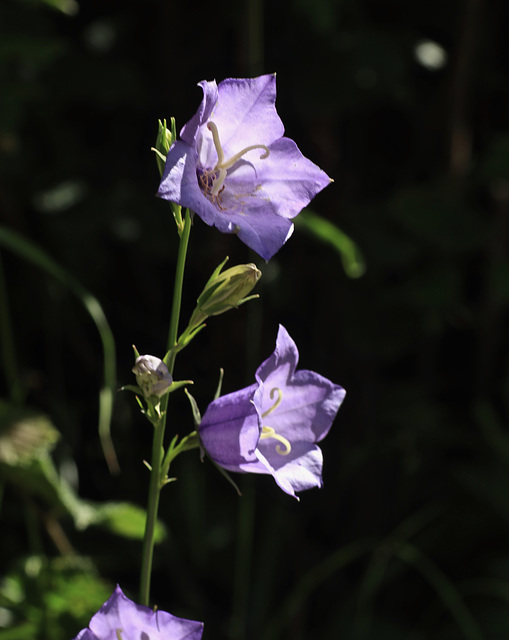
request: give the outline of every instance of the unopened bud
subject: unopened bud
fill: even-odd
[[[138,357],[132,370],[136,377],[137,383],[146,398],[153,396],[161,397],[167,392],[173,381],[172,377],[165,363],[159,358],[149,355],[143,355]]]
[[[175,119],[171,117],[171,124],[170,128],[167,127],[166,120],[158,120],[158,133],[154,149],[156,153],[156,160],[160,174],[162,175],[164,170],[166,156],[171,146],[176,139],[175,124]]]
[[[261,276],[261,271],[252,263],[232,267],[221,273],[217,269],[206,285],[199,297],[190,322],[190,327],[196,327],[209,316],[218,315],[238,306],[247,300],[255,296],[246,297],[254,287]]]

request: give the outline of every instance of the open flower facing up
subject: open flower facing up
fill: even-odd
[[[276,75],[266,75],[250,79],[227,79],[217,85],[215,81],[203,81],[199,83],[205,95],[196,115],[181,129],[181,139],[174,142],[167,155],[166,163],[158,194],[162,198],[191,209],[209,225],[214,226],[224,233],[236,233],[243,242],[267,260],[277,252],[290,236],[293,230],[292,220],[331,180],[320,168],[304,157],[291,139],[283,137],[284,127],[275,109],[276,89]]]
[[[203,630],[203,623],[175,617],[165,611],[153,610],[147,607],[136,604],[125,596],[118,585],[112,595],[92,618],[88,628],[81,631],[73,640],[201,640]]]
[[[280,325],[274,353],[256,370],[256,383],[246,388],[218,398],[209,405],[199,425],[199,434],[204,449],[217,464],[230,471],[271,474],[282,490],[293,496],[299,491],[322,485],[322,452],[317,445],[327,434],[345,395],[344,389],[318,374],[307,370],[296,370],[298,359],[298,349],[284,327]]]

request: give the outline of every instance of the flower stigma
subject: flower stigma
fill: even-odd
[[[270,390],[269,396],[272,401],[277,393],[277,398],[274,403],[269,409],[262,413],[262,418],[264,418],[275,410],[279,406],[282,401],[283,394],[280,388],[275,387]]]
[[[291,445],[288,439],[276,432],[275,429],[269,426],[263,426],[261,436],[260,434],[260,439],[272,438],[280,442],[284,447],[283,449],[279,443],[276,447],[276,451],[281,455],[288,455],[291,450]],[[274,411],[282,402],[283,394],[280,388],[275,387],[270,390],[269,396],[271,400],[274,400],[274,396],[278,395],[273,405],[262,414],[262,418],[264,418]]]
[[[279,434],[271,427],[267,426],[263,426],[261,436],[260,434],[260,439],[272,438],[280,442],[284,447],[283,449],[280,444],[276,444],[276,451],[281,455],[288,455],[291,451],[291,445],[289,440]]]
[[[206,126],[211,133],[214,145],[217,155],[217,161],[215,167],[210,171],[206,170],[200,177],[200,183],[205,195],[222,210],[220,195],[224,189],[224,183],[227,175],[227,171],[248,152],[257,149],[262,149],[263,153],[259,159],[266,159],[270,154],[270,150],[266,145],[260,144],[251,145],[243,149],[228,159],[226,159],[221,143],[217,126],[213,121],[209,121]]]

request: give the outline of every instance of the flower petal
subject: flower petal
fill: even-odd
[[[294,229],[293,223],[274,212],[269,207],[265,207],[263,202],[257,201],[256,206],[250,205],[247,212],[233,213],[228,214],[229,223],[236,226],[235,232],[244,243],[266,260],[270,259],[285,243],[292,234]],[[224,232],[226,222],[220,214],[213,223],[218,229]]]
[[[294,443],[300,441],[317,442],[323,439],[329,430],[346,393],[344,389],[317,373],[305,370],[295,371],[298,363],[298,351],[295,343],[284,327],[280,324],[274,352],[256,371],[256,379],[264,384],[264,393],[259,411],[262,415],[270,412],[265,421],[271,427],[279,434],[290,441],[293,449]],[[278,389],[281,394],[281,402],[274,408],[274,398],[270,396],[272,389]]]
[[[192,147],[195,145],[197,134],[199,129],[209,118],[212,111],[218,100],[218,88],[215,80],[213,81],[202,81],[197,84],[202,88],[204,95],[202,101],[195,115],[181,128],[180,136],[182,140]]]
[[[276,388],[281,389],[282,401],[270,414],[266,420],[268,425],[275,429],[279,434],[292,442],[299,441],[317,442],[323,439],[329,430],[345,395],[344,389],[315,372],[303,370],[297,371],[288,383],[282,389],[280,381],[282,374],[287,369],[279,369],[265,379],[266,392],[262,401],[262,414],[274,404],[269,395],[271,389]]]
[[[252,385],[244,389],[219,397],[208,406],[199,426],[199,436],[206,451],[215,462],[226,469],[232,471],[243,471],[242,465],[251,462],[256,462],[255,450],[260,436],[260,420],[253,401],[255,395],[260,393],[258,385]]]
[[[92,618],[89,627],[91,631],[98,640],[110,640],[117,637],[117,631],[122,630],[124,638],[138,637],[138,631],[143,633],[152,640],[200,640],[203,629],[203,624],[195,621],[178,618],[162,610],[153,611],[149,608],[135,603],[126,597],[118,585],[108,600]],[[86,635],[80,637],[88,639]]]
[[[322,473],[323,457],[320,448],[311,443],[300,442],[292,445],[292,450],[288,456],[284,456],[278,453],[268,439],[260,442],[260,446],[257,452],[259,461],[265,465],[267,469],[273,476],[279,487],[288,494],[297,498],[296,492],[322,486]]]
[[[176,141],[168,152],[164,171],[157,195],[162,198],[189,208],[199,215],[207,224],[212,225],[219,213],[218,209],[203,194],[199,186],[197,176],[196,153],[186,142]],[[229,232],[235,231],[233,223]]]
[[[325,172],[302,154],[293,140],[284,137],[269,145],[270,155],[257,164],[257,180],[261,186],[256,196],[270,201],[280,215],[289,218],[293,218],[322,190],[332,182]]]
[[[277,113],[275,106],[276,94],[276,77],[274,73],[253,78],[240,79],[234,78],[225,79],[219,84],[217,105],[213,110],[209,118],[215,122],[219,130],[222,144],[227,156],[233,155],[242,149],[251,145],[260,144],[268,145],[283,136],[284,130],[283,124]]]
[[[294,374],[298,363],[299,357],[297,346],[284,326],[280,324],[279,326],[275,349],[272,355],[263,362],[258,368],[255,375],[257,380],[265,381],[268,377],[276,371],[278,371],[278,379],[274,378],[270,381],[277,385],[285,386]],[[263,412],[267,409],[264,405]]]
[[[235,199],[235,211],[224,211],[220,209],[204,196],[198,184],[196,158],[196,152],[188,145],[180,140],[173,144],[168,153],[164,171],[157,196],[193,210],[206,224],[215,227],[223,233],[236,233],[242,241],[266,260],[270,259],[281,247],[291,235],[293,231],[293,223],[277,214],[271,204],[260,199],[246,195],[244,200],[238,195]]]

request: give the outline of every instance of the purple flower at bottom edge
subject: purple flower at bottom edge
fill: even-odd
[[[298,349],[284,327],[280,325],[274,353],[256,370],[256,384],[216,399],[208,407],[199,425],[199,435],[204,448],[216,463],[229,471],[271,474],[282,490],[295,497],[295,492],[322,486],[322,452],[317,445],[327,434],[345,395],[344,389],[318,374],[307,370],[296,370],[298,362]]]
[[[283,136],[284,126],[276,111],[276,79],[274,74],[254,78],[240,79],[228,78],[218,84],[214,81],[199,82],[205,96],[196,114],[181,130],[181,139],[174,142],[168,153],[164,171],[157,196],[191,209],[206,223],[225,233],[237,233],[241,240],[267,261],[282,247],[293,231],[292,220],[331,180],[320,168],[303,156],[293,141]]]
[[[148,607],[136,604],[125,596],[118,585],[112,595],[92,618],[88,628],[81,631],[73,640],[200,640],[203,632],[203,623],[179,618],[160,610],[154,611]]]

